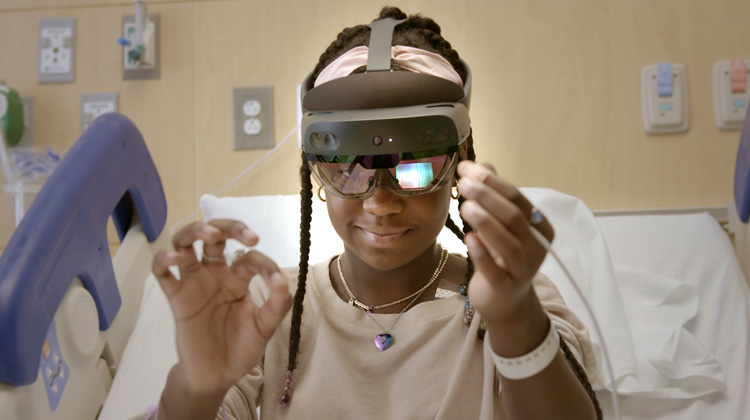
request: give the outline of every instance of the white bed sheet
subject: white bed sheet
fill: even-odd
[[[141,307],[136,324],[132,333],[106,401],[99,416],[99,420],[125,420],[145,412],[148,405],[158,403],[168,372],[177,361],[175,342],[174,321],[167,299],[154,276],[150,275],[146,281]]]
[[[685,329],[710,350],[720,365],[726,381],[725,390],[690,399],[660,399],[632,396],[620,396],[619,401],[623,420],[649,419],[657,420],[676,419],[750,419],[750,352],[747,344],[750,333],[750,293],[728,237],[711,215],[703,214],[668,216],[629,216],[601,217],[597,220],[605,236],[618,280],[621,284],[641,272],[651,273],[649,279],[670,279],[682,282],[693,287],[698,297],[697,314],[685,324]],[[605,391],[598,391],[599,398],[606,413],[611,413],[609,394]]]

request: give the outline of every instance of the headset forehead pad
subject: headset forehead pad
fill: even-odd
[[[306,93],[303,99],[303,107],[310,111],[343,110],[388,108],[447,102],[459,102],[464,96],[464,90],[454,83],[440,77],[406,71],[396,71],[392,72],[378,72],[355,74],[333,80],[316,87]]]

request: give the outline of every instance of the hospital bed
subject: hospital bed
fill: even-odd
[[[160,180],[136,127],[122,115],[108,114],[97,119],[70,151],[33,203],[0,259],[0,416],[4,419],[136,419],[158,400],[170,368],[176,361],[173,319],[165,297],[149,270],[154,251],[171,247],[165,223],[166,207]],[[731,238],[741,247],[745,240],[750,203],[747,191],[734,194],[740,212],[718,211],[720,221],[705,212],[649,214],[593,214],[580,200],[552,190],[527,188],[522,190],[556,227],[555,248],[590,303],[603,335],[599,336],[583,302],[554,260],[548,257],[542,267],[589,328],[602,368],[591,377],[607,418],[613,418],[610,394],[616,385],[622,419],[750,419],[750,348],[750,292]],[[231,218],[244,221],[261,236],[257,249],[271,256],[281,267],[298,264],[299,198],[295,196],[221,197],[206,195],[200,200],[204,218]],[[328,221],[325,205],[316,199],[313,210],[311,264],[344,250]],[[106,222],[111,213],[122,242],[111,261],[107,249]],[[747,180],[749,159],[743,155],[743,147],[750,147],[750,127],[745,127],[737,166],[738,178]],[[447,230],[438,238],[451,252],[466,253],[463,245]],[[604,339],[612,364],[614,383],[604,368]],[[225,254],[230,257],[242,245],[229,240]],[[721,226],[731,224],[731,236]]]

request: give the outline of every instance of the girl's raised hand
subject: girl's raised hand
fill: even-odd
[[[545,258],[546,251],[533,236],[530,217],[534,207],[518,189],[498,176],[493,168],[470,161],[463,161],[458,164],[459,189],[465,200],[460,209],[461,215],[476,231],[466,235],[465,241],[476,270],[469,284],[469,297],[473,306],[488,324],[493,323],[509,325],[516,325],[531,301],[536,301],[531,282]],[[533,226],[551,242],[554,236],[552,226],[544,219]]]
[[[207,223],[196,222],[180,230],[173,238],[174,251],[161,251],[155,255],[152,269],[167,297],[175,318],[177,349],[179,360],[177,366],[188,389],[197,392],[209,392],[226,391],[260,361],[264,353],[266,344],[291,306],[291,298],[286,280],[274,262],[258,251],[250,251],[228,266],[223,256],[225,241],[231,237],[248,246],[254,246],[259,238],[241,222],[226,220],[214,220]],[[259,273],[271,290],[266,302],[260,308],[252,303],[248,288],[250,279]],[[199,261],[192,246],[196,240],[202,240],[204,257]],[[178,266],[180,274],[179,280],[168,270],[171,265]]]

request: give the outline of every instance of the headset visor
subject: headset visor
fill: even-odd
[[[351,156],[306,154],[308,162],[317,181],[336,195],[343,198],[366,198],[372,195],[377,188],[387,187],[399,196],[410,196],[428,193],[437,190],[449,182],[454,172],[457,161],[457,146],[415,152],[392,154]]]

